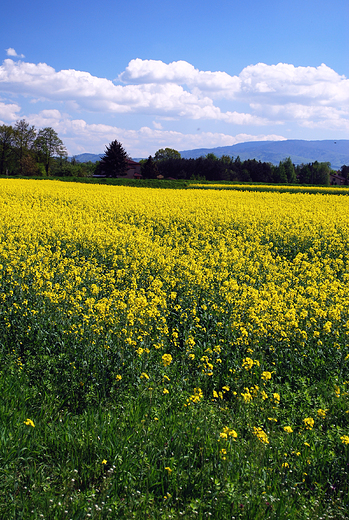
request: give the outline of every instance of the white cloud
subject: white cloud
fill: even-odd
[[[25,56],[22,54],[19,55],[15,50],[16,49],[14,49],[10,47],[11,48],[6,49],[6,52],[8,56],[24,58]]]
[[[0,91],[10,96],[25,96],[33,104],[40,105],[48,101],[55,109],[31,116],[36,126],[55,126],[40,124],[41,120],[53,121],[57,125],[62,125],[62,133],[79,127],[83,134],[90,126],[81,118],[84,111],[97,113],[104,117],[114,114],[121,114],[125,118],[129,114],[140,114],[145,117],[150,116],[148,126],[153,126],[152,132],[159,131],[158,139],[168,137],[160,122],[177,120],[179,125],[185,120],[204,120],[214,122],[219,139],[231,138],[227,125],[245,127],[269,127],[265,134],[274,134],[276,125],[288,123],[300,128],[317,128],[348,132],[349,118],[349,80],[324,64],[317,67],[296,67],[291,64],[279,63],[275,65],[260,63],[246,67],[236,77],[221,71],[200,71],[186,61],[178,61],[167,64],[158,60],[142,60],[138,58],[130,61],[126,68],[119,76],[119,85],[106,78],[94,76],[87,72],[71,69],[57,71],[46,63],[29,63],[6,58],[0,68]],[[20,107],[9,100],[8,104],[0,106],[0,115],[8,120],[16,118]],[[132,138],[139,139],[139,131],[135,131]],[[64,125],[62,121],[61,112],[72,116],[64,116]],[[196,134],[191,140],[196,142],[199,138]],[[15,50],[8,48],[8,54]],[[97,127],[105,129],[105,124]]]
[[[119,79],[125,83],[138,84],[159,84],[175,83],[181,85],[185,85],[197,94],[205,92],[212,97],[217,98],[243,99],[248,102],[261,96],[269,104],[273,104],[275,98],[280,98],[316,100],[326,103],[341,103],[349,100],[349,80],[324,64],[317,67],[296,67],[291,64],[280,63],[276,65],[268,65],[261,63],[245,67],[238,76],[231,76],[225,72],[200,71],[187,62],[179,61],[166,64],[157,60],[142,60],[138,58],[130,61],[124,72],[119,75]]]
[[[46,110],[27,117],[28,122],[38,127],[52,126],[59,134],[67,148],[70,155],[87,152],[101,153],[109,142],[116,139],[122,142],[126,150],[134,157],[146,157],[163,147],[169,147],[179,150],[198,148],[209,148],[217,146],[233,145],[240,142],[270,140],[284,140],[284,136],[272,134],[253,135],[242,133],[235,136],[219,132],[202,132],[194,134],[148,127],[144,126],[136,130],[131,130],[103,124],[89,124],[82,119],[72,119],[66,114],[62,114],[57,110]]]
[[[8,122],[7,124],[17,118],[18,118],[18,113],[21,109],[21,107],[17,104],[11,103],[13,104],[8,104],[1,102],[0,103],[0,119]]]
[[[31,63],[15,62],[7,58],[0,68],[0,90],[55,101],[72,103],[80,109],[105,113],[140,113],[152,115],[172,116],[177,118],[229,120],[234,119],[235,124],[244,124],[243,122],[247,117],[252,124],[264,124],[264,121],[249,114],[240,114],[240,118],[236,117],[237,113],[222,113],[219,107],[215,106],[212,99],[207,95],[202,95],[199,91],[195,92],[186,91],[183,86],[173,82],[161,83],[148,83],[137,85],[116,85],[110,80],[93,76],[87,72],[72,70],[64,70],[57,72],[51,67],[43,63],[36,65]]]
[[[308,105],[296,103],[287,103],[283,105],[276,104],[272,105],[257,104],[250,104],[256,113],[268,115],[269,120],[275,120],[275,122],[292,122],[296,121],[299,126],[305,126],[309,128],[328,128],[328,130],[341,130],[345,131],[349,129],[349,108],[337,108],[333,106],[324,106],[323,104],[315,105]]]
[[[323,64],[318,67],[295,67],[294,65],[281,63],[271,66],[261,63],[246,67],[240,74],[241,82],[241,97],[248,99],[258,98],[263,99],[263,103],[272,104],[281,100],[306,104],[340,105],[344,102],[349,103],[349,81],[345,76],[341,76],[332,69]]]
[[[161,123],[159,122],[153,121],[153,125],[155,129],[161,130],[163,127]]]
[[[179,61],[168,64],[158,60],[142,60],[138,58],[130,61],[124,72],[119,75],[119,79],[126,83],[142,84],[171,83],[186,85],[192,88],[196,88],[202,91],[221,91],[228,90],[231,92],[239,91],[241,82],[239,78],[235,76],[233,77],[224,72],[200,71],[186,61]]]

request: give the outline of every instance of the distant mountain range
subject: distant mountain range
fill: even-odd
[[[92,161],[93,163],[99,161],[104,154],[96,154],[88,153],[84,153],[82,154],[76,155],[72,157],[68,157],[69,160],[75,159],[78,163],[79,162],[83,163]]]
[[[249,159],[255,159],[262,162],[269,162],[276,165],[289,156],[294,164],[311,163],[316,161],[321,162],[330,162],[333,169],[338,169],[343,165],[349,165],[349,140],[319,140],[315,141],[295,140],[285,140],[283,141],[257,141],[241,143],[230,146],[211,148],[205,148],[181,151],[182,158],[197,158],[212,153],[219,157],[223,155],[228,155],[235,158],[239,156],[242,161]],[[83,153],[85,154],[76,155],[75,158],[78,162],[98,161],[104,154],[97,154]],[[133,160],[141,160],[137,158]]]
[[[316,161],[321,162],[330,162],[333,169],[339,169],[343,164],[349,165],[349,140],[326,140],[316,141],[294,140],[286,140],[282,141],[259,141],[240,143],[235,145],[206,149],[189,150],[180,152],[183,158],[196,158],[213,152],[218,158],[225,154],[236,158],[238,155],[242,161],[249,159],[255,159],[264,162],[269,162],[276,165],[289,156],[294,164],[311,163]]]

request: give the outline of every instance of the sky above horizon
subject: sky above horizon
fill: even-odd
[[[37,128],[54,127],[71,156],[86,152],[100,153],[116,138],[133,158],[147,157],[164,146],[181,150],[232,145],[238,142],[291,139],[349,139],[349,5],[347,0],[285,0],[245,1],[219,0],[214,3],[203,0],[151,0],[147,3],[131,0],[124,2],[101,0],[97,3],[90,0],[31,1],[18,0],[15,9],[8,1],[2,8],[2,26],[0,34],[0,124],[13,125],[18,119],[25,119]]]

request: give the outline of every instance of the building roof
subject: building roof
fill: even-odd
[[[129,166],[135,165],[139,165],[141,164],[131,159],[126,159],[126,163],[127,162]]]

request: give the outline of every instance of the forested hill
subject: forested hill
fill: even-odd
[[[204,148],[180,151],[182,158],[197,158],[212,153],[219,158],[224,155],[228,155],[235,158],[239,156],[242,162],[249,159],[254,159],[277,165],[289,156],[295,165],[306,164],[314,162],[331,162],[331,169],[340,169],[343,164],[349,165],[349,140],[319,140],[315,141],[295,140],[285,140],[283,141],[260,141],[240,143],[236,145],[212,148]],[[94,162],[99,161],[103,154],[91,154],[86,153],[74,156],[76,160],[82,163],[90,161]]]
[[[94,163],[100,160],[103,155],[104,154],[81,153],[83,154],[76,155],[73,157],[69,157],[69,160],[72,160],[73,158],[78,162],[84,163],[86,162],[90,162],[90,161]]]
[[[238,155],[242,161],[250,159],[255,159],[264,162],[268,162],[277,165],[286,158],[290,157],[293,163],[297,165],[315,162],[330,162],[333,169],[338,169],[344,164],[349,164],[349,140],[321,140],[316,141],[294,140],[286,140],[282,141],[260,141],[240,143],[235,145],[213,148],[206,148],[182,151],[180,153],[183,158],[197,158],[212,153],[219,157],[226,155],[233,156],[235,159]]]

